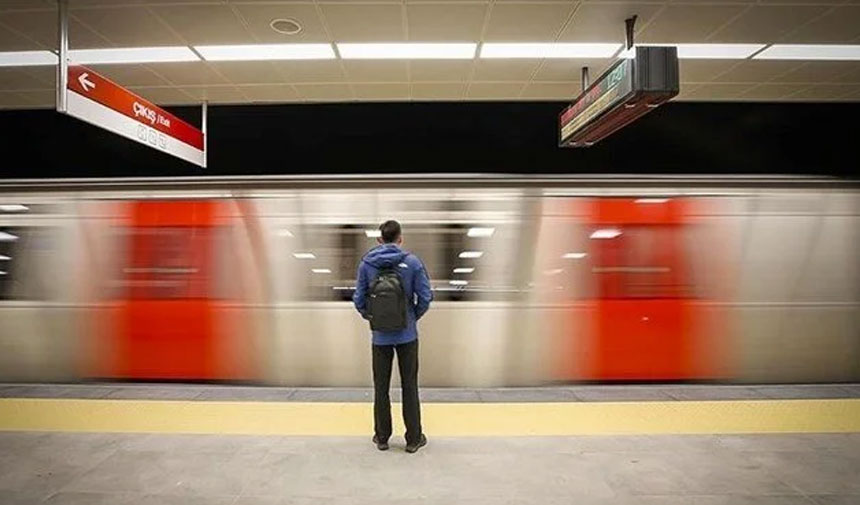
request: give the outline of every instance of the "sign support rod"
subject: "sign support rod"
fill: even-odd
[[[636,21],[638,16],[634,14],[632,17],[625,19],[626,49],[629,50],[633,48],[634,44],[634,30]]]
[[[208,133],[207,135],[208,127],[208,101],[203,100],[202,105],[202,128],[201,128],[203,135],[203,160],[202,167],[207,169],[208,159]]]
[[[587,67],[582,67],[581,71],[582,93],[586,90],[590,84],[589,67],[585,66]]]
[[[66,90],[68,82],[68,0],[57,0],[58,8],[58,55],[59,59],[57,69],[56,111],[63,113],[67,112],[67,97]]]

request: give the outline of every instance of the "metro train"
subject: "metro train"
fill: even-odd
[[[0,381],[53,382],[122,380],[195,381],[304,386],[369,386],[369,329],[351,305],[355,273],[362,254],[376,244],[377,224],[392,217],[403,223],[405,246],[423,260],[431,277],[435,301],[420,325],[421,381],[426,386],[496,387],[588,382],[679,382],[763,383],[859,381],[860,371],[860,188],[855,181],[809,177],[397,176],[393,175],[0,181]]]

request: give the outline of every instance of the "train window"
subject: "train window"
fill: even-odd
[[[128,297],[139,299],[172,299],[211,298],[210,266],[212,261],[211,255],[212,229],[203,227],[177,227],[148,227],[132,228],[128,231],[129,253],[129,262],[124,268],[122,273],[127,289]]]
[[[57,252],[51,243],[52,237],[52,229],[39,227],[0,227],[0,300],[46,300],[50,298],[51,288],[55,280],[51,278],[51,273],[45,262],[54,257]]]
[[[620,227],[615,231],[620,233],[616,236],[591,241],[595,257],[591,272],[597,276],[597,284],[601,298],[677,298],[690,296],[691,290],[684,260],[682,235],[684,228],[680,226],[649,225]]]

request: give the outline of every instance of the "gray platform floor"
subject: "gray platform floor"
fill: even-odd
[[[609,401],[660,401],[831,398],[860,398],[860,384],[750,385],[590,385],[508,388],[421,388],[421,400],[427,402],[586,402]],[[295,388],[256,386],[97,383],[90,384],[0,384],[0,398],[144,399],[214,401],[372,402],[372,390],[368,388]],[[399,401],[399,390],[392,388],[393,401]]]
[[[752,435],[502,438],[431,438],[429,446],[412,456],[405,453],[398,438],[389,452],[378,452],[366,438],[317,438],[187,435],[8,433],[0,433],[0,502],[4,505],[185,505],[452,504],[487,505],[491,504],[750,505],[855,505],[860,503],[860,434]]]

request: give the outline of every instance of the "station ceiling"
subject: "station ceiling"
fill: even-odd
[[[88,65],[97,71],[160,105],[196,104],[205,99],[214,104],[381,101],[569,100],[580,92],[580,71],[586,65],[594,78],[616,58],[481,58],[483,44],[502,42],[583,43],[623,43],[625,18],[637,14],[636,43],[699,44],[779,44],[846,45],[849,56],[833,61],[810,59],[757,59],[756,54],[738,59],[682,59],[681,67],[682,90],[678,101],[860,101],[860,0],[541,1],[475,0],[278,1],[232,0],[70,0],[70,47],[75,49],[252,44],[322,43],[327,44],[379,42],[477,42],[475,56],[463,59],[345,59],[339,50],[329,59],[258,61],[199,61]],[[0,52],[55,50],[57,34],[56,7],[54,0],[0,0]],[[0,108],[41,108],[54,106],[55,66],[0,66]],[[291,36],[272,29],[273,20],[288,19],[287,29],[295,21],[302,29]]]

